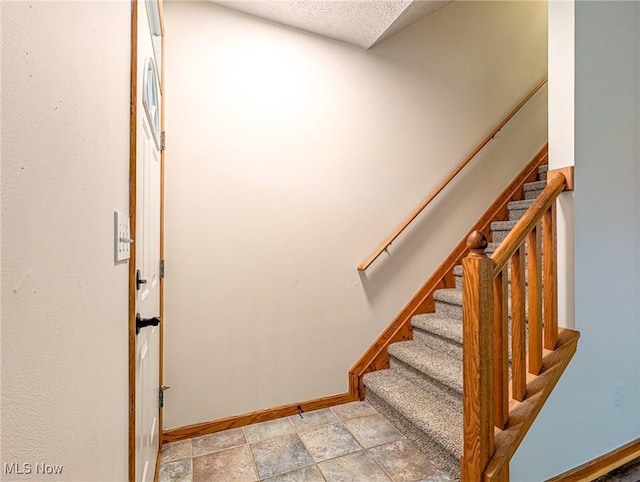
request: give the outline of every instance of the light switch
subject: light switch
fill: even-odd
[[[114,256],[115,264],[129,259],[130,255],[131,245],[133,241],[130,237],[130,220],[128,215],[115,211],[114,214]]]

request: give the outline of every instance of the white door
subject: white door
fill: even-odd
[[[159,366],[160,278],[159,273],[160,251],[160,194],[161,190],[160,149],[160,133],[161,93],[147,11],[148,2],[138,2],[138,75],[136,157],[136,237],[135,241],[136,257],[136,311],[137,315],[136,328],[136,481],[153,481],[159,444]]]

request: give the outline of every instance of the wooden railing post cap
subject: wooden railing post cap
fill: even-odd
[[[471,233],[468,237],[466,242],[467,246],[471,251],[471,254],[475,255],[484,256],[484,251],[488,245],[487,238],[484,233],[476,230]]]

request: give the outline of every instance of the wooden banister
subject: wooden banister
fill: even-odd
[[[523,242],[528,234],[533,228],[541,220],[548,209],[554,204],[557,197],[566,188],[566,179],[563,173],[557,172],[551,177],[547,185],[528,210],[516,224],[496,250],[491,257],[495,263],[494,272],[494,277],[503,269],[513,254]]]
[[[494,425],[499,428],[504,429],[508,421],[509,405],[508,392],[508,371],[506,367],[508,363],[508,323],[508,278],[507,274],[502,272],[494,278],[494,327],[493,336],[494,360],[493,405]]]
[[[366,261],[359,265],[357,269],[361,271],[366,270],[397,238],[409,225],[454,178],[496,135],[548,81],[546,76],[483,140],[450,174],[405,220],[386,240]]]
[[[493,261],[484,254],[484,250],[487,246],[487,239],[483,234],[476,231],[468,237],[467,246],[471,251],[468,257],[463,260],[463,338],[464,342],[463,363],[463,391],[465,395],[463,399],[464,442],[463,446],[462,473],[466,474],[467,480],[480,481],[484,470],[494,450],[494,434],[492,414],[492,403],[481,403],[491,399],[493,387],[493,298],[492,285]]]
[[[555,225],[556,213],[555,204],[552,204],[544,213],[542,220],[543,251],[545,254],[543,265],[544,293],[544,308],[543,317],[545,325],[544,332],[544,348],[550,350],[554,350],[557,343],[558,320],[557,322],[557,286],[556,271],[555,267],[556,263],[556,234]]]
[[[540,251],[540,232],[539,225],[536,225],[528,235],[527,240],[528,254],[527,252],[528,262],[528,309],[529,353],[528,364],[529,362],[529,374],[538,375],[542,368],[542,295]]]
[[[514,253],[511,258],[511,276],[512,312],[512,397],[516,400],[523,401],[526,393],[526,347],[525,292],[525,287],[524,246],[520,246]]]
[[[463,482],[509,482],[509,461],[575,352],[580,333],[558,327],[557,302],[555,201],[561,192],[573,184],[573,169],[550,171],[547,185],[490,258],[485,255],[486,237],[478,231],[471,233],[467,242],[470,253],[463,261],[463,451],[461,465]],[[507,342],[511,333],[511,363],[508,357]],[[507,302],[510,280],[511,311]],[[507,378],[511,364],[511,383]]]

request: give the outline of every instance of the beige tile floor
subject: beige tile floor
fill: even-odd
[[[266,422],[164,445],[160,455],[160,482],[199,482],[204,481],[227,482],[251,482],[261,480],[272,482],[371,482],[383,481],[404,482],[441,482],[453,480],[441,471],[414,445],[365,402],[354,402],[326,409]]]

